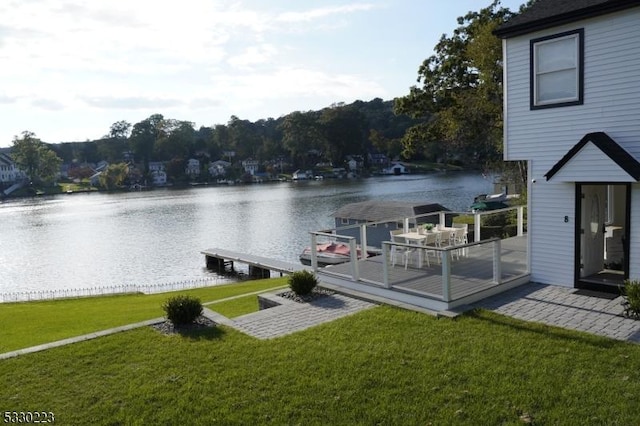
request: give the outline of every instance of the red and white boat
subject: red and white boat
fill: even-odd
[[[348,262],[351,260],[350,255],[350,248],[348,244],[333,242],[320,244],[316,245],[318,265],[321,266],[333,265]],[[306,247],[299,257],[302,264],[311,265],[311,247]],[[358,258],[360,255],[360,249],[358,249]]]

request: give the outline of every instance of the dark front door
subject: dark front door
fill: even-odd
[[[576,184],[576,217],[577,221],[576,234],[576,256],[575,275],[576,287],[603,291],[618,292],[620,287],[628,276],[628,252],[630,213],[629,205],[630,189],[629,184]]]

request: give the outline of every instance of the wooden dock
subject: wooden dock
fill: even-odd
[[[272,271],[282,274],[290,274],[296,271],[303,270],[313,270],[310,266],[282,261],[265,257],[218,248],[211,248],[200,252],[205,255],[206,265],[208,269],[214,270],[222,272],[228,268],[234,269],[234,262],[248,265],[249,269],[249,276],[257,278],[269,278]]]

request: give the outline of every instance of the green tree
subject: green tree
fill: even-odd
[[[102,173],[99,177],[100,186],[107,190],[112,190],[121,187],[127,178],[129,169],[126,163],[118,163],[109,165]]]
[[[407,96],[396,99],[395,112],[406,114],[422,121],[406,133],[403,142],[405,153],[410,154],[427,151],[438,152],[447,156],[455,155],[465,161],[480,166],[494,166],[501,160],[502,144],[502,59],[501,42],[491,33],[496,27],[512,16],[512,12],[505,8],[496,0],[491,5],[476,12],[470,12],[458,19],[459,26],[449,38],[444,34],[435,48],[436,53],[425,60],[419,68],[417,81],[423,86],[412,86]],[[434,149],[434,144],[446,144],[446,149]]]
[[[365,156],[366,152],[365,145],[368,139],[368,134],[365,117],[358,109],[353,106],[336,106],[324,110],[321,117],[320,122],[324,125],[326,138],[331,161],[335,164],[341,164],[345,159],[345,155],[361,155]]]
[[[157,160],[167,161],[173,158],[186,158],[191,153],[195,140],[195,136],[194,123],[186,121],[182,121],[173,119],[167,119],[162,121],[162,128],[158,135],[160,136],[156,141],[154,148],[154,154]]]
[[[125,140],[129,137],[131,130],[131,124],[125,120],[121,120],[116,122],[111,125],[109,133],[108,138],[121,140]]]
[[[322,126],[318,121],[315,113],[311,112],[301,112],[297,111],[287,115],[279,126],[281,132],[283,145],[291,154],[292,160],[303,167],[307,166],[306,161],[308,152],[313,149],[323,150],[326,141]]]
[[[14,138],[11,152],[14,160],[19,167],[24,170],[30,181],[37,184],[44,183],[50,183],[54,181],[59,171],[62,160],[32,132],[24,131],[21,138],[16,137]]]
[[[258,151],[261,145],[261,139],[255,124],[248,120],[242,120],[235,116],[231,116],[230,120],[227,125],[230,145],[233,150],[235,150],[239,159],[245,159],[249,157],[256,157]]]
[[[374,129],[370,129],[368,138],[373,147],[379,152],[384,154],[390,158],[394,158],[400,155],[402,151],[402,143],[400,138],[391,139],[386,137],[379,131]]]
[[[154,148],[157,141],[165,136],[164,127],[164,117],[160,114],[154,114],[148,118],[134,125],[129,140],[130,140],[131,148],[137,158],[142,160],[144,164],[145,173],[148,173],[149,169],[148,165],[154,152]]]

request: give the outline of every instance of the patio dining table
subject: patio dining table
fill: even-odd
[[[397,237],[402,238],[409,244],[413,244],[423,246],[426,248],[430,246],[423,244],[428,237],[427,233],[428,234],[434,234],[438,235],[438,242],[439,240],[439,236],[442,232],[438,230],[432,230],[430,231],[425,231],[425,233],[413,232],[398,234]],[[422,250],[418,250],[418,267],[421,268],[424,262],[424,250],[420,249]]]

